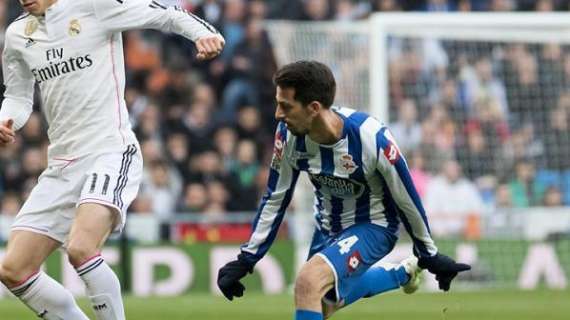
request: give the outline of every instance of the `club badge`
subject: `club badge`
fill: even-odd
[[[340,160],[342,168],[344,169],[346,173],[351,174],[356,171],[356,170],[358,167],[355,163],[351,154],[345,154],[341,156]]]
[[[27,37],[31,36],[38,28],[39,24],[37,20],[35,19],[29,19],[29,20],[26,25],[25,28],[24,32]]]
[[[81,26],[78,19],[75,19],[71,20],[69,25],[69,29],[68,31],[70,36],[77,36],[81,31]]]

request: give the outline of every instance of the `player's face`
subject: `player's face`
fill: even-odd
[[[39,16],[45,14],[47,8],[57,1],[58,0],[19,0],[24,10],[35,16]]]
[[[276,98],[277,104],[275,112],[275,117],[278,121],[282,121],[286,123],[287,127],[291,133],[297,136],[308,134],[314,115],[311,114],[309,106],[303,106],[302,103],[294,99],[295,93],[295,89],[289,88],[283,88],[277,87]]]

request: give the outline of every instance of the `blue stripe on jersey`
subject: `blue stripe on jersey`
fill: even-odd
[[[414,252],[415,252],[417,256],[430,256],[432,255],[426,247],[424,243],[420,240],[415,237],[411,225],[404,214],[401,214],[400,217],[408,234],[409,234],[413,241],[414,245]]]
[[[276,188],[279,177],[279,175],[278,171],[274,170],[275,169],[270,168],[266,192],[262,199],[261,204],[260,204],[258,209],[257,214],[252,223],[252,230],[256,230],[259,219],[264,208],[267,202],[271,197],[271,196],[275,189]]]
[[[362,160],[362,144],[360,136],[360,127],[369,116],[367,114],[360,112],[356,112],[351,114],[348,119],[345,118],[345,126],[348,130],[348,150],[354,162],[358,167],[349,177],[354,180],[364,183],[365,189],[362,195],[356,200],[355,223],[370,222],[370,189],[364,175],[364,170]],[[341,117],[345,117],[342,114]]]
[[[337,197],[331,196],[330,202],[332,207],[331,212],[331,232],[335,233],[342,230],[341,221],[341,216],[343,209],[343,200]],[[334,161],[334,153],[332,149],[324,147],[320,147],[321,161],[321,175],[333,176],[335,168]]]
[[[324,147],[319,147],[321,156],[321,175],[325,175],[332,176],[334,175],[334,156],[333,149]]]
[[[425,212],[419,196],[415,188],[403,155],[401,155],[394,165],[399,176],[402,182],[405,187],[408,194],[412,200],[416,208],[420,214],[423,221],[428,231],[430,231]],[[387,147],[390,143],[384,134],[387,129],[388,128],[384,127],[377,134],[377,146],[383,148]],[[383,155],[378,154],[379,157]]]
[[[278,213],[271,227],[271,231],[265,240],[260,246],[255,256],[259,259],[264,256],[269,249],[276,237],[280,226],[284,217],[286,209],[291,201],[294,190],[295,185],[299,176],[299,170],[294,170],[292,174],[292,178],[291,183],[285,194],[285,195],[278,210]],[[260,216],[261,211],[260,209],[258,216]],[[255,219],[258,221],[258,218]]]
[[[300,153],[305,154],[307,151],[305,141],[305,137],[304,135],[296,138],[295,150]],[[308,169],[309,167],[308,159],[306,158],[302,158],[297,160],[297,166],[299,170],[303,170],[304,171]]]

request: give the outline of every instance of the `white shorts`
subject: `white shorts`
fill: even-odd
[[[83,203],[98,203],[114,209],[119,215],[120,219],[114,231],[119,233],[124,226],[126,219],[126,211],[130,204],[136,197],[142,177],[143,167],[142,157],[139,148],[133,144],[126,147],[124,152],[96,154],[76,159],[52,159],[48,167],[40,176],[37,184],[33,189],[17,216],[11,230],[25,230],[43,234],[60,242],[65,243],[75,217],[77,207]]]

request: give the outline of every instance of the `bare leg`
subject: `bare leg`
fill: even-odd
[[[33,311],[45,319],[88,319],[76,304],[70,292],[40,270],[41,265],[51,253],[62,244],[44,235],[28,231],[18,230],[11,233],[5,258],[0,266],[0,279],[10,290],[16,296]]]
[[[116,275],[104,261],[100,254],[101,249],[117,222],[118,213],[116,209],[93,203],[83,203],[79,208],[69,236],[69,244],[67,250],[71,264],[75,267],[78,274],[85,283],[95,314],[99,320],[120,320],[125,319],[124,311],[119,280]]]
[[[328,291],[334,287],[334,274],[327,263],[320,256],[314,256],[302,267],[296,280],[295,287],[295,304],[297,312],[297,320],[302,320],[300,313],[304,313],[308,312],[312,313],[323,314],[323,310],[322,299]]]

